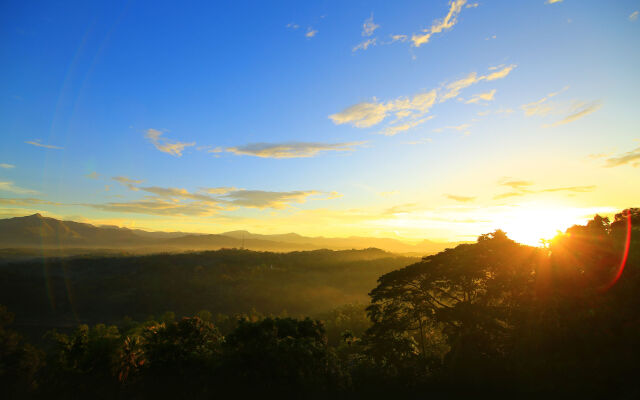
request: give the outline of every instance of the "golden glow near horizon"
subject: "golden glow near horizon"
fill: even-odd
[[[640,194],[640,137],[638,133],[640,23],[623,2],[473,2],[452,0],[439,2],[382,2],[375,4],[334,1],[324,2],[322,15],[312,1],[298,3],[295,22],[289,5],[256,4],[242,24],[211,24],[211,18],[226,18],[215,1],[196,14],[189,8],[174,10],[193,26],[177,25],[174,16],[136,3],[116,13],[97,14],[67,5],[66,12],[42,10],[57,17],[36,28],[28,13],[15,11],[7,21],[5,43],[13,43],[0,67],[5,96],[0,99],[0,218],[38,213],[62,219],[153,230],[209,233],[242,230],[265,234],[296,232],[308,236],[343,237],[389,237],[407,241],[469,241],[500,228],[516,241],[533,245],[597,214],[609,215],[637,205]],[[176,29],[150,32],[140,26],[137,16],[157,12],[151,20]]]

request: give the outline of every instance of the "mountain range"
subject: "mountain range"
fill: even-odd
[[[247,231],[234,231],[217,234],[206,234],[175,232],[152,232],[136,229],[131,229],[114,226],[97,226],[85,223],[66,221],[35,214],[29,216],[0,219],[0,248],[90,248],[136,250],[145,252],[203,250],[214,250],[222,248],[242,248],[260,251],[273,251],[284,252],[323,249],[339,250],[373,248],[378,248],[389,252],[421,255],[435,253],[456,245],[461,242],[437,242],[426,240],[413,244],[390,238],[360,237],[335,238],[317,237],[308,237],[293,233],[268,235],[251,233]]]

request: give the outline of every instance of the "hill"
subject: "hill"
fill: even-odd
[[[217,234],[203,234],[176,232],[150,232],[138,229],[134,230],[113,226],[99,226],[71,221],[64,221],[36,214],[30,216],[0,219],[0,248],[68,249],[73,248],[98,249],[115,249],[140,253],[152,253],[162,251],[170,252],[196,250],[214,250],[224,248],[243,248],[252,250],[285,252],[323,249],[340,250],[376,248],[395,253],[418,255],[433,254],[460,243],[443,243],[424,240],[416,245],[389,238],[359,237],[336,238],[308,237],[294,233],[266,235],[242,231],[234,231]]]

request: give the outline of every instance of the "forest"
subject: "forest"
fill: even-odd
[[[215,398],[220,396],[306,398],[402,398],[412,396],[449,398],[466,396],[500,398],[605,398],[628,399],[640,397],[638,357],[640,345],[640,208],[629,208],[609,219],[597,215],[585,225],[575,225],[538,248],[516,243],[499,230],[479,236],[475,243],[460,245],[420,259],[399,256],[376,249],[274,253],[234,249],[180,254],[76,256],[9,262],[0,266],[0,387],[4,398]]]

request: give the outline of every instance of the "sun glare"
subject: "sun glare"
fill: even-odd
[[[576,224],[584,224],[592,215],[587,214],[584,209],[558,206],[528,205],[523,205],[520,207],[516,207],[511,211],[500,216],[495,222],[496,226],[505,231],[508,236],[517,242],[533,246],[542,246],[541,239],[551,239],[559,233]]]

